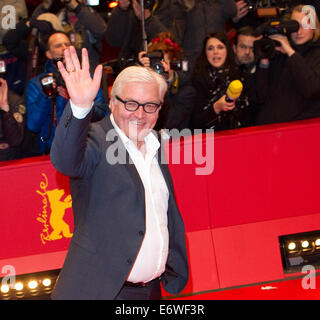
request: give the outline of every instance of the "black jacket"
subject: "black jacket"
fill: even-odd
[[[227,89],[230,82],[236,79],[242,80],[238,68],[234,71],[234,75],[228,68],[224,69],[217,69],[209,66],[207,75],[199,73],[196,69],[192,76],[192,84],[196,92],[195,104],[191,116],[191,127],[194,129],[209,129],[214,128],[214,131],[239,128],[243,126],[246,114],[246,110],[249,104],[246,89],[236,101],[236,106],[232,111],[216,113],[213,107],[213,104],[226,94]]]
[[[268,69],[262,69],[258,67],[256,74],[256,85],[257,95],[259,99],[263,103],[258,111],[255,121],[256,124],[263,124],[274,123],[305,119],[320,116],[320,40],[295,47],[296,52],[290,57],[286,55],[280,54],[270,61],[270,65]]]
[[[99,122],[92,125],[89,131],[90,115],[80,120],[73,117],[71,109],[68,104],[57,127],[51,151],[51,160],[56,169],[66,175],[70,176],[70,186],[73,204],[74,220],[74,234],[70,244],[68,253],[53,294],[53,299],[114,299],[124,283],[128,276],[138,253],[145,233],[145,193],[143,185],[138,173],[131,161],[127,163],[128,155],[123,144],[118,141],[119,137],[112,134],[113,126],[108,116]],[[169,191],[168,216],[169,244],[169,253],[165,271],[161,280],[165,290],[173,294],[179,293],[185,286],[188,280],[188,268],[184,225],[176,203],[171,175],[167,165],[159,163]],[[106,155],[108,150],[115,150],[116,145],[121,149],[117,151],[125,164],[118,163],[114,164],[107,162]]]
[[[18,95],[9,90],[8,95],[9,111],[7,112],[0,110],[0,142],[1,146],[0,151],[0,161],[4,161],[9,160],[16,159],[21,157],[21,146],[24,138],[25,132],[25,123],[26,109],[24,99]]]

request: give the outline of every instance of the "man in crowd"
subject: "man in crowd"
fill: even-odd
[[[54,134],[56,125],[60,118],[69,98],[68,92],[64,86],[60,84],[56,85],[57,78],[59,78],[59,73],[56,68],[55,63],[56,60],[63,57],[63,51],[71,45],[68,35],[62,32],[55,32],[47,38],[47,45],[46,56],[48,59],[45,68],[46,71],[33,78],[28,82],[26,94],[27,112],[27,126],[31,132],[38,133],[38,152],[41,154],[49,152]],[[93,107],[94,113],[92,121],[97,121],[104,117],[107,112],[107,106],[102,91],[99,90],[95,99]],[[41,79],[49,75],[54,75],[55,82],[53,86],[55,90],[51,96],[45,93],[42,88]]]

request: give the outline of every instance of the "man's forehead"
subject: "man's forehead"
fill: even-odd
[[[238,43],[252,43],[259,38],[257,37],[256,37],[248,35],[239,35],[238,39]]]
[[[56,33],[52,35],[51,35],[48,40],[48,44],[51,45],[58,43],[70,43],[70,40],[67,35],[66,35],[62,33]]]

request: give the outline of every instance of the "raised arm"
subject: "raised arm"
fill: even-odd
[[[53,164],[57,170],[71,177],[83,177],[89,175],[94,168],[100,156],[99,149],[93,139],[88,135],[91,115],[91,109],[95,98],[100,87],[100,83],[102,75],[102,65],[97,66],[92,79],[89,70],[89,61],[86,49],[82,49],[82,63],[80,64],[74,47],[70,47],[64,51],[65,63],[65,68],[61,61],[58,65],[59,70],[65,82],[70,98],[71,103],[79,109],[84,111],[85,117],[80,119],[74,116],[72,109],[67,105],[56,129],[50,155]]]

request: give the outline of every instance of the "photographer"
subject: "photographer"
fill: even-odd
[[[144,50],[143,43],[142,28],[141,6],[139,0],[119,0],[119,6],[113,9],[112,14],[108,22],[106,37],[108,44],[112,46],[121,47],[118,58],[119,64],[121,69],[127,65],[134,64],[139,51]],[[157,1],[151,0],[144,0],[144,7],[145,29],[148,43],[160,32],[170,32],[179,44],[182,44],[185,25],[185,17],[188,11],[191,9],[190,0],[161,0]]]
[[[319,20],[313,8],[300,5],[293,8],[291,15],[291,20],[299,22],[299,29],[288,37],[281,34],[275,34],[268,37],[276,41],[275,56],[272,52],[266,52],[266,56],[262,56],[256,73],[257,94],[260,100],[263,104],[258,111],[256,119],[256,124],[264,124],[291,121],[315,117],[320,116],[320,39]]]
[[[87,48],[91,62],[91,72],[93,72],[95,68],[99,63],[102,49],[102,40],[107,29],[107,25],[104,19],[91,7],[86,5],[84,0],[60,0],[56,1],[50,0],[43,0],[41,4],[34,10],[32,17],[36,17],[42,13],[51,12],[55,13],[61,20],[64,30],[69,36],[71,40],[71,44],[76,47],[78,54],[82,48]]]
[[[155,128],[158,130],[165,128],[170,129],[176,128],[181,130],[189,127],[190,114],[193,106],[193,100],[195,96],[195,92],[190,83],[186,82],[184,77],[186,65],[184,65],[183,56],[183,51],[179,45],[173,41],[173,35],[170,33],[163,32],[156,35],[148,45],[148,53],[142,50],[138,55],[139,63],[146,67],[150,67],[165,77],[168,84],[168,90],[166,95],[164,104],[160,112],[158,121]]]
[[[27,112],[27,126],[30,130],[38,135],[38,151],[40,154],[47,153],[50,149],[55,130],[55,127],[69,99],[68,93],[61,79],[60,73],[58,72],[54,62],[63,57],[64,50],[71,45],[68,35],[62,32],[55,32],[48,37],[46,55],[48,59],[45,67],[46,71],[33,78],[28,82],[26,94]],[[93,109],[94,111],[92,121],[98,121],[106,115],[107,111],[107,106],[101,88],[94,102]],[[54,82],[51,89],[45,94],[46,87],[43,82],[41,85],[41,79],[47,78],[48,75],[54,77]]]
[[[22,151],[21,147],[24,137],[25,122],[26,108],[24,103],[24,99],[8,89],[7,83],[5,79],[0,78],[0,161],[4,161],[9,160],[20,158],[22,155]]]

